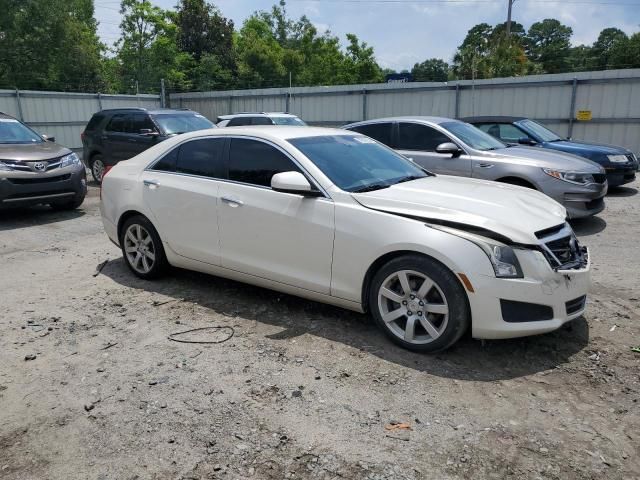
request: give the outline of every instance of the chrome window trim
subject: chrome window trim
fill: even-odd
[[[147,171],[191,177],[249,186],[266,190],[273,190],[271,187],[243,182],[228,179],[224,179],[184,173],[180,172],[170,172],[163,170],[154,170],[153,166],[174,150],[191,141],[206,139],[229,139],[238,138],[259,141],[277,149],[293,162],[301,171],[310,182],[314,186],[322,193],[322,198],[334,201],[329,194],[301,164],[288,152],[278,145],[268,140],[248,135],[242,135],[234,134],[232,135],[213,135],[186,139],[182,141],[149,164],[143,171]]]

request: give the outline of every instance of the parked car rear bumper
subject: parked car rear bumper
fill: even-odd
[[[55,170],[42,174],[31,173],[27,174],[10,174],[0,178],[0,209],[16,207],[22,207],[40,204],[46,204],[68,200],[86,194],[86,174],[83,164],[76,167]]]

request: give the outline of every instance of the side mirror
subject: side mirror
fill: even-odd
[[[50,142],[55,142],[55,137],[46,135],[47,134],[44,134],[40,136],[44,139],[43,140]]]
[[[155,137],[159,136],[159,133],[153,130],[149,129],[140,129],[139,132],[140,135],[146,136],[150,136]]]
[[[317,196],[321,193],[313,188],[307,179],[302,173],[293,171],[283,172],[273,175],[271,182],[271,188],[276,191],[286,193],[291,193],[309,196]]]
[[[459,156],[462,151],[455,143],[451,142],[446,142],[441,144],[436,147],[436,152],[440,154],[450,154],[454,157]]]
[[[518,143],[522,145],[536,145],[537,142],[534,140],[528,137],[522,137],[518,139]]]

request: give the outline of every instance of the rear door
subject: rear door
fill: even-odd
[[[360,133],[388,146],[393,148],[392,139],[392,131],[394,123],[392,122],[381,122],[377,123],[374,123],[356,126],[349,129],[351,130]]]
[[[301,171],[297,164],[286,154],[274,145],[256,139],[242,138],[231,138],[229,153],[229,182],[221,183],[219,213],[222,265],[226,268],[309,290],[326,294],[330,293],[331,266],[334,232],[334,205],[332,200],[324,197],[312,197],[275,191],[270,188],[271,179],[274,174],[287,171]]]
[[[220,265],[220,244],[218,230],[218,215],[220,180],[226,178],[226,168],[223,155],[226,139],[219,137],[215,137],[190,140],[173,149],[147,170],[143,172],[142,178],[144,182],[144,201],[152,212],[161,237],[179,255],[213,265]]]
[[[456,143],[450,137],[436,129],[423,124],[406,122],[398,122],[398,135],[396,148],[399,152],[412,160],[416,163],[432,172],[447,175],[465,176],[470,177],[472,173],[472,163],[470,157],[464,153],[460,155],[442,154],[436,152],[437,146],[443,143],[451,142]]]
[[[129,135],[128,131],[130,127],[128,124],[130,117],[126,114],[121,113],[113,115],[107,124],[104,130],[101,138],[103,143],[103,151],[106,158],[106,164],[113,163],[129,158]]]

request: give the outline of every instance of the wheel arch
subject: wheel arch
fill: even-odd
[[[521,177],[510,175],[512,176],[507,176],[499,178],[494,181],[498,182],[503,183],[530,188],[535,190],[539,190],[537,186],[529,180]]]
[[[465,293],[467,304],[469,304],[468,292],[464,285],[461,281],[457,273],[444,263],[436,258],[423,252],[412,250],[395,250],[384,254],[379,257],[370,265],[365,274],[361,291],[361,300],[363,309],[365,313],[369,313],[369,294],[371,283],[376,273],[388,262],[396,258],[409,255],[417,255],[428,259],[439,264],[451,272],[462,289]]]
[[[148,220],[153,226],[157,232],[157,228],[152,220],[146,215],[140,211],[131,209],[124,212],[119,218],[117,224],[117,229],[118,241],[120,242],[121,237],[122,233],[122,228],[125,222],[130,218],[137,216],[141,216]]]

